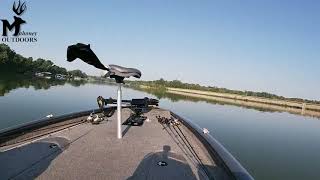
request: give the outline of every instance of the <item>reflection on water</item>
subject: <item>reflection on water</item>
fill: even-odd
[[[74,81],[58,80],[54,79],[36,78],[30,78],[32,77],[26,78],[22,76],[24,75],[8,74],[0,74],[0,96],[3,96],[8,93],[12,90],[20,88],[27,88],[32,87],[36,90],[43,89],[48,89],[53,86],[63,85],[66,83],[68,83],[76,87],[85,84],[85,81]]]
[[[183,101],[198,102],[206,102],[211,104],[226,105],[231,105],[241,107],[248,109],[253,109],[262,112],[287,112],[295,114],[299,114],[302,115],[300,109],[270,105],[258,103],[241,101],[242,100],[235,100],[223,98],[209,99],[195,97],[185,96],[187,95],[174,94],[166,92],[165,89],[146,89],[131,87],[136,90],[143,91],[153,95],[159,99],[164,99],[166,98],[173,102]],[[8,93],[12,90],[20,88],[27,88],[32,87],[36,90],[43,89],[48,89],[53,86],[62,86],[66,84],[66,83],[76,87],[86,84],[86,81],[71,81],[51,79],[39,78],[25,78],[20,76],[12,75],[5,75],[1,75],[0,84],[0,96],[4,96],[7,92]],[[306,113],[303,115],[314,117],[320,117],[320,112],[316,112],[312,113]],[[95,83],[91,82],[91,84],[102,84],[97,82]],[[113,85],[112,83],[107,85]],[[129,88],[131,86],[125,86]]]
[[[320,173],[317,168],[320,167],[320,145],[319,141],[320,133],[320,121],[315,118],[280,112],[276,110],[270,110],[241,106],[226,102],[210,101],[165,93],[164,91],[149,92],[143,92],[127,88],[123,88],[123,99],[139,98],[148,96],[151,98],[160,98],[160,105],[162,108],[169,109],[186,118],[191,120],[200,126],[209,129],[210,133],[222,143],[248,170],[256,179],[268,180],[271,179],[279,180],[286,179],[296,180],[301,179],[320,179]],[[27,79],[0,76],[0,129],[1,129],[42,118],[49,114],[58,115],[90,109],[97,108],[96,98],[100,95],[106,98],[111,97],[115,98],[117,87],[104,84],[96,84],[80,82],[57,81],[41,79]]]

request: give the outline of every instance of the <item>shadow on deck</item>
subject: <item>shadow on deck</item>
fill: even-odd
[[[0,170],[2,179],[17,179],[21,178],[26,179],[32,179],[39,176],[43,172],[48,168],[50,164],[58,155],[62,153],[63,149],[68,147],[68,140],[64,138],[60,137],[54,137],[56,138],[47,139],[44,141],[39,141],[32,143],[0,153]]]
[[[170,152],[171,147],[167,145],[163,146],[163,151],[147,154],[140,163],[132,176],[127,179],[130,180],[137,180],[158,179],[186,179],[195,180],[196,178],[190,167],[183,156]]]

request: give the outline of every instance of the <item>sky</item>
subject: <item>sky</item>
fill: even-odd
[[[58,0],[51,1],[37,0],[27,0],[27,11],[21,16],[28,23],[22,26],[22,31],[38,32],[38,43],[8,43],[16,52],[27,57],[51,59],[55,64],[71,69],[79,69],[91,75],[101,75],[102,72],[78,60],[71,63],[66,61],[66,46],[79,42],[90,44],[92,49],[104,64],[115,64],[127,67],[133,67],[142,71],[142,80],[155,80],[161,78],[218,87],[241,90],[264,91],[290,97],[296,97],[320,100],[320,85],[319,81],[320,73],[320,1],[316,0],[213,0],[207,1],[171,0],[124,0],[104,1],[92,0],[88,1],[72,0],[68,1]],[[13,0],[0,0],[0,18],[12,21],[13,13],[11,9]]]

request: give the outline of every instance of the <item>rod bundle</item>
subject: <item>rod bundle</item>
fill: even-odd
[[[180,139],[181,139],[183,144],[191,154],[197,162],[201,168],[207,176],[208,177],[210,177],[210,175],[207,169],[203,163],[199,156],[196,152],[194,148],[191,144],[187,137],[183,132],[180,127],[181,126],[181,122],[177,119],[175,119],[172,117],[169,118],[158,116],[155,117],[157,118],[159,123],[163,125],[164,128],[166,128],[165,125],[171,129],[171,126],[175,133]]]

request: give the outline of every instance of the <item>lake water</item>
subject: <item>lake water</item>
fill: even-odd
[[[160,99],[160,107],[172,110],[183,117],[191,120],[200,126],[209,129],[210,133],[231,152],[252,175],[256,180],[283,180],[320,179],[320,119],[290,114],[285,112],[274,112],[260,111],[243,107],[201,101],[189,100],[185,98],[181,99],[172,95],[165,98]],[[45,80],[26,80],[0,79],[0,129],[6,128],[30,121],[42,118],[49,114],[58,115],[90,109],[97,108],[96,100],[97,96],[101,95],[106,98],[111,97],[116,98],[116,94],[117,86],[98,84],[87,84],[79,82],[71,83],[56,82]],[[123,99],[148,97],[157,98],[155,95],[127,88],[123,88]],[[158,97],[164,97],[157,94]]]

